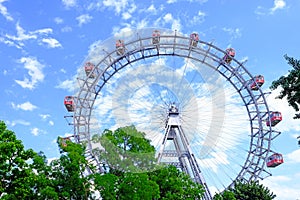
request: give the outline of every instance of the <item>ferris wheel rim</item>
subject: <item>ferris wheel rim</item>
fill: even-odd
[[[195,48],[188,45],[178,44],[176,40],[184,40],[188,42],[190,39],[189,37],[178,35],[175,31],[175,35],[160,35],[161,38],[165,37],[174,43],[160,43],[159,46],[153,44],[138,46],[138,48],[126,51],[123,55],[116,57],[112,55],[116,53],[116,50],[106,53],[106,55],[96,66],[91,73],[95,73],[97,75],[92,82],[88,77],[78,81],[81,83],[79,92],[77,96],[76,107],[74,114],[74,135],[78,135],[78,139],[80,136],[82,127],[81,122],[83,118],[85,122],[84,127],[89,153],[92,154],[92,148],[90,140],[90,124],[89,122],[95,101],[100,91],[114,74],[131,63],[133,63],[139,60],[157,56],[176,56],[189,58],[213,68],[215,66],[210,66],[211,64],[206,62],[205,59],[201,60],[193,57],[193,54],[186,55],[182,55],[178,52],[185,51],[201,54],[221,64],[215,68],[236,90],[238,92],[246,107],[250,123],[251,133],[248,155],[245,162],[236,178],[233,179],[236,180],[254,180],[258,178],[263,178],[260,174],[264,172],[270,175],[270,173],[265,170],[265,161],[271,151],[270,146],[273,131],[271,126],[269,126],[267,131],[262,124],[264,120],[263,118],[270,112],[265,97],[265,93],[259,88],[256,95],[248,87],[249,80],[253,80],[254,76],[245,68],[243,64],[234,58],[232,60],[236,65],[238,69],[235,68],[230,64],[221,63],[221,58],[216,53],[224,54],[226,52],[211,43],[199,40],[199,44],[207,46],[207,48],[203,49],[199,46]],[[141,44],[146,40],[152,40],[151,36],[147,37],[138,37],[137,39],[125,44],[125,46],[133,44]],[[256,115],[251,114],[248,105],[250,103],[256,107]],[[266,111],[260,111],[257,105],[258,99],[264,106]],[[159,48],[173,49],[173,53],[162,53]],[[140,54],[142,56],[132,60],[129,59],[130,55]],[[259,126],[256,133],[252,124],[257,121]],[[242,70],[248,76],[246,80],[238,70]],[[240,91],[248,92],[247,100]],[[237,83],[232,82],[233,78],[242,84],[237,87]],[[87,99],[90,94],[95,94],[94,99]],[[107,73],[113,68],[115,73]],[[262,141],[268,137],[267,144]],[[144,54],[148,51],[152,51],[155,53]],[[79,138],[76,142],[80,143],[82,142]],[[107,67],[103,70],[102,64]],[[120,61],[125,60],[125,65]],[[82,106],[82,104],[88,104],[88,106]],[[121,66],[116,70],[118,64]],[[229,187],[233,184],[233,180],[229,186]],[[113,62],[107,61],[113,59]],[[103,80],[102,84],[98,83]],[[80,96],[84,94],[85,97]],[[176,51],[178,48],[180,51]],[[218,70],[224,70],[222,72]]]

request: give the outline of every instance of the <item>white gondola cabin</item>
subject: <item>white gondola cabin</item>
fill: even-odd
[[[158,30],[154,30],[152,34],[152,44],[158,44],[160,41],[160,31]]]
[[[194,47],[197,47],[197,45],[199,41],[199,34],[195,32],[194,32],[190,34],[190,45]]]
[[[228,64],[233,60],[231,59],[235,57],[235,50],[232,48],[227,48],[226,51],[226,53],[223,58],[223,61]]]
[[[117,55],[121,56],[122,55],[125,53],[125,47],[124,40],[118,40],[117,39],[116,44]]]
[[[66,108],[68,111],[69,112],[73,112],[75,110],[75,106],[74,97],[72,96],[66,96],[64,99],[64,104]]]
[[[95,78],[95,74],[93,73],[91,73],[95,67],[95,65],[94,64],[90,62],[86,62],[84,68],[85,68],[86,76],[88,76],[90,78]]]
[[[276,153],[274,153],[274,154],[268,157],[267,160],[267,167],[273,168],[276,167],[284,162],[282,154]]]
[[[264,80],[264,76],[260,75],[258,75],[254,77],[254,81],[251,82],[250,87],[251,90],[257,90],[263,85],[265,81]]]
[[[271,112],[270,111],[269,117],[266,122],[266,125],[269,126],[273,126],[277,125],[281,120],[282,122],[282,116],[281,112],[275,111]]]

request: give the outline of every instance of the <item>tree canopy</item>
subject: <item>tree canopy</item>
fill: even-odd
[[[155,152],[155,148],[151,145],[150,140],[145,138],[145,133],[139,131],[133,126],[128,126],[119,128],[114,131],[108,130],[104,130],[103,134],[99,138],[95,139],[100,142],[103,148],[98,154],[100,160],[101,160],[108,165],[110,170],[118,170],[124,172],[136,172],[134,173],[146,172],[150,170],[154,170],[156,166]]]
[[[43,152],[36,153],[31,149],[25,150],[22,141],[18,140],[14,132],[8,130],[4,122],[0,120],[0,199],[8,200],[13,199],[43,200],[48,199],[54,200],[63,199],[72,199],[76,200],[89,199],[99,199],[100,197],[105,200],[125,200],[130,199],[137,200],[141,199],[146,200],[160,199],[165,200],[170,200],[184,199],[188,200],[201,199],[204,194],[204,190],[201,184],[196,183],[185,173],[180,171],[174,166],[161,166],[152,168],[155,163],[155,157],[154,148],[146,138],[144,133],[137,131],[134,126],[124,127],[120,128],[115,131],[105,130],[103,134],[98,138],[109,150],[102,150],[105,155],[101,158],[108,164],[106,173],[102,174],[97,173],[91,174],[86,173],[86,168],[93,169],[93,167],[85,158],[85,147],[68,140],[64,144],[58,137],[58,144],[61,151],[60,157],[49,162]],[[243,182],[235,182],[234,187],[225,191],[221,194],[215,195],[214,199],[221,200],[271,200],[276,197],[270,190],[257,182],[241,183]],[[117,161],[122,163],[120,168],[115,166],[114,156],[109,156],[104,153],[119,153],[115,156]],[[135,154],[147,155],[143,159]],[[150,163],[151,170],[145,171]],[[136,170],[140,167],[144,169],[140,171]],[[129,168],[124,165],[129,163]],[[134,153],[134,157],[130,154]]]
[[[261,184],[257,181],[253,181],[247,182],[238,181],[236,182],[235,182],[233,187],[226,190],[221,194],[218,194],[214,196],[214,200],[271,200],[273,199],[277,196],[266,187]]]
[[[95,174],[95,182],[100,192],[103,199],[175,199],[199,199],[203,196],[204,192],[202,185],[195,183],[186,173],[179,171],[175,166],[160,166],[156,164],[155,153],[155,149],[145,137],[145,133],[136,130],[135,126],[128,126],[119,128],[114,131],[109,130],[105,130],[100,138],[98,137],[94,137],[94,141],[100,141],[104,149],[100,153],[100,159],[107,164],[107,173],[104,175]]]
[[[271,86],[270,87],[271,90],[274,90],[280,87],[282,88],[278,97],[276,98],[282,99],[286,96],[288,104],[293,107],[296,112],[300,111],[299,110],[300,102],[300,60],[295,59],[286,55],[284,55],[284,57],[287,61],[289,65],[290,65],[294,68],[293,69],[289,71],[288,75],[284,76],[282,76],[277,80],[273,81]],[[294,117],[294,119],[299,119],[300,117],[300,113],[297,113]]]

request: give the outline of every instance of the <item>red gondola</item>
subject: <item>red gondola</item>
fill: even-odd
[[[121,55],[120,56],[124,54],[125,52],[125,48],[124,41],[122,40],[117,40],[116,43],[117,55]]]
[[[59,139],[59,143],[62,147],[66,147],[67,145],[67,141],[68,141],[72,142],[71,141],[70,137],[72,136],[68,137],[60,137]]]
[[[269,119],[267,119],[266,124],[268,126],[274,126],[280,122],[281,120],[282,122],[282,116],[281,112],[275,111],[273,113],[272,111],[269,115]]]
[[[254,81],[252,81],[252,83],[250,85],[251,90],[258,90],[264,83],[264,76],[260,75],[258,75],[254,77]]]
[[[235,55],[235,50],[232,48],[227,48],[226,51],[226,53],[223,58],[223,61],[227,63],[228,65],[232,60],[232,59]]]
[[[190,35],[190,45],[194,47],[197,47],[197,45],[199,41],[199,37],[198,33],[194,32],[191,34]]]
[[[94,73],[90,74],[90,72],[94,69],[95,65],[94,64],[90,62],[86,62],[84,67],[85,69],[86,75],[90,77],[88,78],[95,78],[95,74]]]
[[[160,41],[160,31],[158,30],[154,30],[152,34],[152,44],[158,44]]]
[[[267,167],[272,167],[272,168],[276,167],[284,162],[282,154],[276,153],[274,153],[274,154],[267,158]]]
[[[74,97],[72,96],[66,96],[64,100],[64,104],[66,108],[68,111],[69,112],[73,112],[75,110],[75,106]]]

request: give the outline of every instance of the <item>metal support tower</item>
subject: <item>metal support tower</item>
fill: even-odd
[[[211,200],[212,197],[203,176],[202,176],[200,168],[193,153],[192,152],[188,141],[185,135],[181,125],[180,117],[178,109],[174,102],[168,110],[168,114],[166,122],[165,133],[161,147],[158,156],[158,163],[164,163],[173,165],[189,175],[194,181],[202,185],[205,189],[204,198],[206,200]]]

